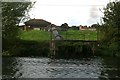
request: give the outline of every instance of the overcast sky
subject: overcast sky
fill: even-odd
[[[81,25],[90,25],[95,23],[100,22],[100,17],[102,17],[103,13],[99,10],[104,8],[109,1],[110,0],[35,0],[36,2],[34,6],[30,12],[30,16],[31,18],[42,19],[46,20],[54,24],[59,25],[63,24],[64,23],[68,23],[69,26],[76,25],[76,26]]]

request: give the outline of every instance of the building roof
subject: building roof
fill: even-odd
[[[25,22],[26,27],[27,26],[36,27],[46,27],[51,24],[51,23],[42,19],[32,19],[30,20]]]

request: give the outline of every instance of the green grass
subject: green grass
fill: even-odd
[[[77,30],[68,30],[67,33],[67,39],[70,40],[97,40],[97,32],[95,31],[91,31],[87,30],[83,31]],[[26,40],[41,41],[44,40],[50,40],[50,32],[38,30],[33,30],[29,31],[22,31],[21,35],[19,37],[21,38],[19,39]],[[66,39],[66,31],[61,31],[59,32],[61,36],[63,36],[64,39]]]
[[[68,30],[67,33],[67,39],[70,40],[97,40],[97,32],[96,31],[84,30],[86,31],[74,30]],[[64,37],[65,40],[66,38],[66,32],[64,31],[59,33]]]
[[[25,40],[39,41],[46,40],[50,40],[50,36],[49,32],[45,31],[37,30],[33,30],[29,31],[22,31],[20,37],[19,35],[20,39]]]

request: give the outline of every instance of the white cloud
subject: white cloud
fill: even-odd
[[[110,0],[35,0],[37,1],[35,5],[34,6],[34,7],[30,13],[31,17],[31,18],[35,18],[44,19],[49,21],[57,25],[61,25],[63,23],[67,23],[71,26],[72,25],[89,25],[93,23],[97,23],[99,19],[102,14],[99,9],[100,7],[102,10],[103,6],[105,6],[108,2]]]

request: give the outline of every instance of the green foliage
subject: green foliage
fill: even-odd
[[[15,39],[18,34],[19,29],[18,29],[17,25],[18,25],[22,17],[26,15],[24,14],[28,12],[27,11],[30,7],[31,9],[31,3],[29,2],[2,2],[2,35],[3,39],[5,39],[10,40],[10,41]]]
[[[75,30],[79,30],[79,27],[75,26],[73,26],[70,28],[68,29]]]
[[[78,59],[82,57],[88,57],[93,56],[92,49],[92,44],[91,43],[89,44],[81,42],[72,41],[68,42],[70,41],[59,41],[58,43],[57,41],[56,47],[56,51],[55,58],[65,58],[66,59],[73,58],[71,59],[75,58],[76,59],[77,58]]]
[[[104,23],[104,27],[102,27],[102,28],[104,35],[104,39],[108,41],[109,42],[114,42],[119,40],[120,32],[119,33],[120,29],[120,1],[118,2],[112,2],[108,4],[107,5],[107,6],[104,10],[104,15],[103,19],[105,24]]]
[[[92,24],[91,27],[93,28],[97,28],[101,26],[98,24]]]
[[[3,54],[3,56],[21,56],[25,57],[26,55],[26,57],[37,56],[42,56],[47,57],[47,56],[49,52],[49,41],[38,41],[40,42],[35,41],[21,40],[16,40],[18,41],[14,43],[16,44],[12,47],[7,47],[9,48],[9,52],[7,51],[6,50]]]
[[[69,27],[67,23],[65,23],[61,25],[62,30],[65,30],[65,32],[68,28]]]
[[[2,39],[3,43],[3,53],[7,51],[7,54],[12,48],[13,50],[16,44],[15,42],[17,39],[17,35],[18,37],[19,33],[18,25],[22,17],[26,16],[27,14],[27,13],[32,6],[32,3],[30,2],[2,2],[2,37],[3,41]]]
[[[120,44],[119,40],[120,42],[120,36],[119,38],[120,34],[120,1],[115,1],[117,2],[111,2],[107,4],[106,8],[104,8],[104,15],[103,19],[104,23],[100,28],[100,33],[101,31],[100,36],[101,40],[103,43],[104,46],[105,44],[107,51],[108,49],[108,53],[114,55],[112,56],[117,56],[120,52],[120,47],[119,49]]]

